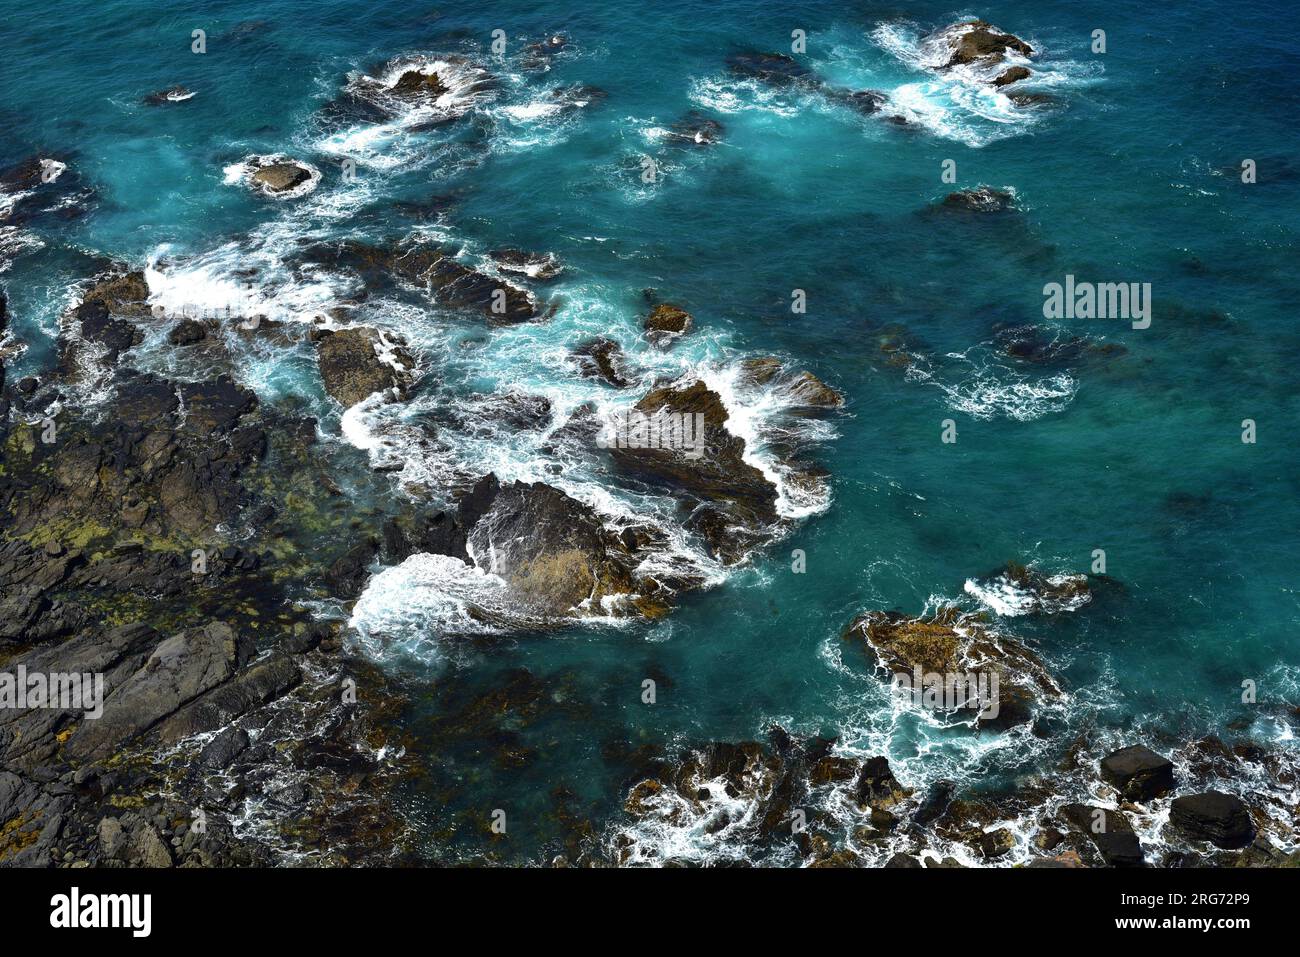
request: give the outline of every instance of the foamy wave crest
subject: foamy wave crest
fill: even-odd
[[[401,127],[409,128],[458,118],[477,106],[494,98],[496,94],[496,81],[488,70],[461,56],[418,55],[393,59],[375,75],[356,73],[349,75],[346,90],[374,104],[397,119]],[[445,91],[435,96],[407,96],[395,90],[402,77],[412,71],[428,76],[436,75]]]
[[[717,76],[696,79],[691,82],[688,94],[691,101],[700,107],[722,113],[733,114],[748,112],[761,112],[783,117],[797,116],[807,101],[807,96],[791,89],[779,89],[752,79],[741,79]]]
[[[379,661],[407,658],[426,662],[446,658],[446,650],[439,646],[440,639],[460,635],[492,634],[500,630],[492,619],[503,619],[510,613],[507,583],[499,577],[448,556],[419,553],[374,575],[354,606],[349,623],[368,658]]]
[[[1088,603],[1091,598],[1086,591],[1056,600],[1046,599],[1031,588],[1013,581],[1004,574],[986,582],[968,578],[964,584],[964,592],[1001,617],[1018,617],[1045,611],[1051,613],[1075,611]],[[1057,575],[1044,577],[1043,582],[1050,588],[1061,588],[1077,581],[1081,576]]]
[[[990,371],[982,368],[958,383],[944,383],[930,371],[914,365],[906,373],[906,379],[932,384],[941,390],[950,408],[982,420],[1002,418],[1025,422],[1063,411],[1071,402],[1078,388],[1076,380],[1064,372],[1042,380],[1029,379],[1009,370]]]
[[[1031,60],[1011,51],[995,62],[976,62],[945,67],[952,50],[946,37],[922,31],[915,23],[895,22],[880,24],[870,35],[875,45],[909,69],[929,74],[927,79],[903,84],[890,91],[885,111],[941,137],[978,147],[1029,131],[1043,119],[1044,113],[1018,102],[1019,94],[1041,92],[1046,88],[1070,88],[1093,82],[1102,72],[1099,64],[1044,59],[1040,56]],[[1011,66],[1025,66],[1032,70],[1031,77],[1008,87],[995,87],[991,80]],[[1030,45],[1041,52],[1043,44],[1031,39]]]

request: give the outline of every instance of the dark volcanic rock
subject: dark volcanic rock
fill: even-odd
[[[180,632],[157,646],[144,665],[108,696],[102,715],[98,720],[83,722],[67,741],[65,752],[74,762],[105,758],[202,693],[229,679],[252,655],[251,641],[237,636],[227,624],[216,622],[209,625]]]
[[[1103,758],[1100,765],[1101,775],[1103,779],[1117,788],[1127,801],[1146,802],[1174,788],[1174,771],[1172,762],[1140,744],[1115,751]]]
[[[1117,811],[1076,804],[1065,805],[1061,810],[1062,817],[1090,839],[1106,864],[1115,867],[1143,867],[1145,862],[1139,841],[1127,818]]]
[[[1254,838],[1255,831],[1248,808],[1239,798],[1219,791],[1210,791],[1199,794],[1182,796],[1174,799],[1170,808],[1170,824],[1176,829],[1194,840],[1207,841],[1218,847],[1228,849],[1246,847]]]
[[[258,403],[255,394],[247,388],[237,385],[231,377],[223,375],[209,382],[185,383],[179,387],[180,397],[185,416],[182,431],[201,439],[208,439],[223,435],[234,429],[241,419],[256,408]]]
[[[82,337],[86,340],[104,346],[104,360],[114,364],[124,352],[143,341],[143,334],[128,320],[112,316],[108,308],[102,302],[87,302],[75,308],[74,315],[78,321]]]
[[[249,747],[250,741],[248,734],[243,728],[231,726],[214,737],[199,755],[199,761],[203,766],[215,769],[226,768],[242,752]]]
[[[948,210],[983,213],[996,212],[1006,212],[1014,209],[1015,198],[1012,192],[985,186],[950,193],[943,201],[943,208]]]
[[[949,66],[979,62],[1000,62],[1007,52],[1013,52],[1027,57],[1032,56],[1034,52],[1030,45],[1013,35],[1002,32],[990,24],[980,20],[971,20],[949,26],[932,35],[932,39],[943,41],[951,51],[943,66]]]
[[[350,407],[376,392],[394,389],[400,398],[410,384],[415,363],[399,338],[368,327],[356,327],[328,333],[317,345],[320,372],[327,392],[345,407]]]
[[[624,373],[625,359],[621,346],[613,340],[602,337],[585,342],[574,351],[574,356],[584,377],[598,378],[617,388],[626,388],[630,383]]]
[[[689,523],[705,540],[713,553],[726,562],[739,561],[777,520],[777,490],[762,472],[744,460],[745,442],[726,428],[728,414],[720,397],[701,381],[682,382],[652,390],[637,403],[635,410],[648,417],[661,412],[692,417],[690,422],[703,424],[703,445],[696,457],[689,457],[683,449],[610,447],[610,452],[619,468],[629,476],[648,483],[669,488],[699,503]]]

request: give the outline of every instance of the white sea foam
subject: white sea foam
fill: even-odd
[[[1018,617],[1041,612],[1055,613],[1076,611],[1090,601],[1090,596],[1086,591],[1061,599],[1047,598],[1013,581],[1003,573],[985,582],[968,578],[964,584],[964,592],[1001,617]],[[1080,576],[1062,574],[1043,577],[1047,585],[1058,587],[1077,580]]]
[[[947,382],[932,371],[914,363],[908,370],[904,378],[933,385],[941,390],[949,407],[977,419],[1007,418],[1016,421],[1031,421],[1062,411],[1069,405],[1077,391],[1079,385],[1069,374],[1062,372],[1043,379],[1027,378],[1016,371],[989,366],[980,367],[957,382]]]
[[[907,22],[888,22],[881,24],[869,35],[874,44],[905,68],[926,74],[924,79],[904,83],[886,91],[890,97],[884,112],[922,127],[937,136],[977,147],[1027,132],[1044,120],[1045,113],[1016,103],[1014,93],[1039,92],[1046,88],[1066,90],[1095,82],[1102,70],[1100,63],[1079,63],[1043,55],[1043,44],[1031,37],[1028,41],[1038,54],[1030,60],[1010,50],[999,62],[960,64],[941,70],[951,52],[946,40]],[[1012,66],[1030,67],[1033,76],[1002,89],[991,85],[995,76]]]
[[[349,622],[368,657],[377,661],[406,657],[428,662],[447,656],[439,642],[457,635],[491,634],[499,629],[483,619],[490,615],[509,618],[508,585],[503,579],[449,556],[417,553],[396,566],[378,571],[354,606]]]
[[[808,93],[791,89],[777,88],[754,79],[723,76],[709,76],[692,80],[687,94],[692,102],[703,108],[725,114],[735,114],[747,112],[760,112],[782,117],[795,117],[808,102]]]

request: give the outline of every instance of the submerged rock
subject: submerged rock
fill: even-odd
[[[955,192],[945,197],[942,204],[944,209],[965,212],[985,213],[1010,211],[1015,209],[1015,194],[1008,190],[1000,190],[986,186]]]
[[[368,327],[356,327],[327,333],[317,344],[319,368],[327,392],[345,407],[349,407],[377,392],[392,390],[401,398],[412,381],[415,364],[400,338]]]
[[[144,97],[142,102],[146,105],[157,106],[185,101],[194,97],[195,93],[183,86],[177,85],[150,94]]]
[[[552,58],[558,53],[567,48],[570,43],[569,37],[563,33],[556,33],[526,45],[522,52],[521,66],[526,70],[535,71],[549,69]]]
[[[727,59],[728,68],[735,75],[759,80],[766,83],[778,86],[784,86],[796,83],[811,84],[816,82],[810,71],[791,56],[780,53],[767,53],[750,51],[731,55]]]
[[[1093,599],[1088,576],[1080,574],[1047,575],[1032,567],[1012,561],[983,580],[968,580],[964,587],[965,591],[1001,615],[1055,614],[1076,611]]]
[[[720,121],[697,110],[693,110],[671,127],[666,138],[668,142],[689,146],[705,146],[717,144],[721,139],[724,127]]]
[[[1063,336],[1059,333],[1051,333],[1036,325],[1020,325],[994,327],[994,339],[1005,354],[1015,359],[1039,365],[1061,365],[1089,358],[1108,359],[1115,358],[1126,354],[1126,348],[1120,344],[1107,342],[1099,343],[1081,336]]]

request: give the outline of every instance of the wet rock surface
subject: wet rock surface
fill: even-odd
[[[1174,770],[1172,762],[1140,744],[1109,753],[1101,762],[1101,773],[1104,780],[1116,787],[1128,801],[1147,801],[1170,791],[1174,786]]]
[[[375,749],[391,735],[398,696],[370,666],[343,658],[334,623],[317,621],[300,602],[346,547],[347,510],[334,510],[321,477],[335,465],[317,457],[313,423],[264,405],[226,373],[199,380],[175,380],[130,369],[127,349],[151,318],[143,274],[123,268],[88,283],[71,318],[100,342],[120,345],[121,367],[103,372],[104,414],[87,417],[68,407],[56,412],[54,441],[42,441],[38,426],[7,420],[0,432],[0,659],[5,673],[84,675],[102,681],[97,696],[45,707],[0,708],[0,866],[236,866],[306,859],[335,862],[390,859],[402,853],[403,824],[385,795],[404,769]],[[70,339],[42,378],[42,388],[56,389],[82,375],[79,339]],[[364,707],[344,705],[337,675],[345,668],[370,700]],[[294,785],[305,768],[315,768],[310,786]]]
[[[297,187],[310,179],[311,173],[305,167],[289,162],[278,162],[258,168],[251,176],[252,181],[263,186],[271,192],[284,192]]]
[[[910,618],[898,612],[871,611],[857,617],[845,630],[843,639],[862,646],[882,671],[910,675],[917,672],[947,676],[961,674],[983,675],[990,681],[997,675],[996,715],[981,702],[962,704],[958,711],[970,719],[1003,727],[1032,720],[1037,709],[1061,695],[1061,689],[1038,655],[1014,638],[994,631],[980,616],[965,614],[952,607],[942,608],[931,618]]]
[[[1248,846],[1254,838],[1255,830],[1248,808],[1238,797],[1219,791],[1208,791],[1200,794],[1185,795],[1175,798],[1170,806],[1170,824],[1193,840],[1209,842],[1220,848],[1232,849]]]
[[[1002,32],[996,27],[982,20],[971,20],[945,27],[931,37],[947,45],[950,52],[942,65],[946,67],[982,62],[1001,62],[1009,52],[1029,57],[1035,52],[1029,44],[1014,35]]]
[[[319,368],[327,393],[345,407],[351,406],[378,392],[389,392],[399,398],[412,383],[415,363],[400,338],[365,326],[326,332],[317,344]]]
[[[655,306],[645,320],[643,325],[648,339],[655,345],[663,347],[690,331],[694,323],[693,317],[689,313],[677,306],[669,304],[660,304]]]
[[[690,417],[693,429],[697,423],[703,425],[699,455],[689,458],[686,449],[670,447],[616,447],[609,450],[617,466],[628,478],[673,491],[693,504],[688,525],[698,532],[720,560],[732,562],[740,560],[752,546],[767,537],[769,527],[777,521],[777,490],[763,473],[744,460],[745,442],[727,429],[728,414],[720,397],[701,381],[683,382],[651,390],[634,406],[636,411],[647,417],[662,413]]]

